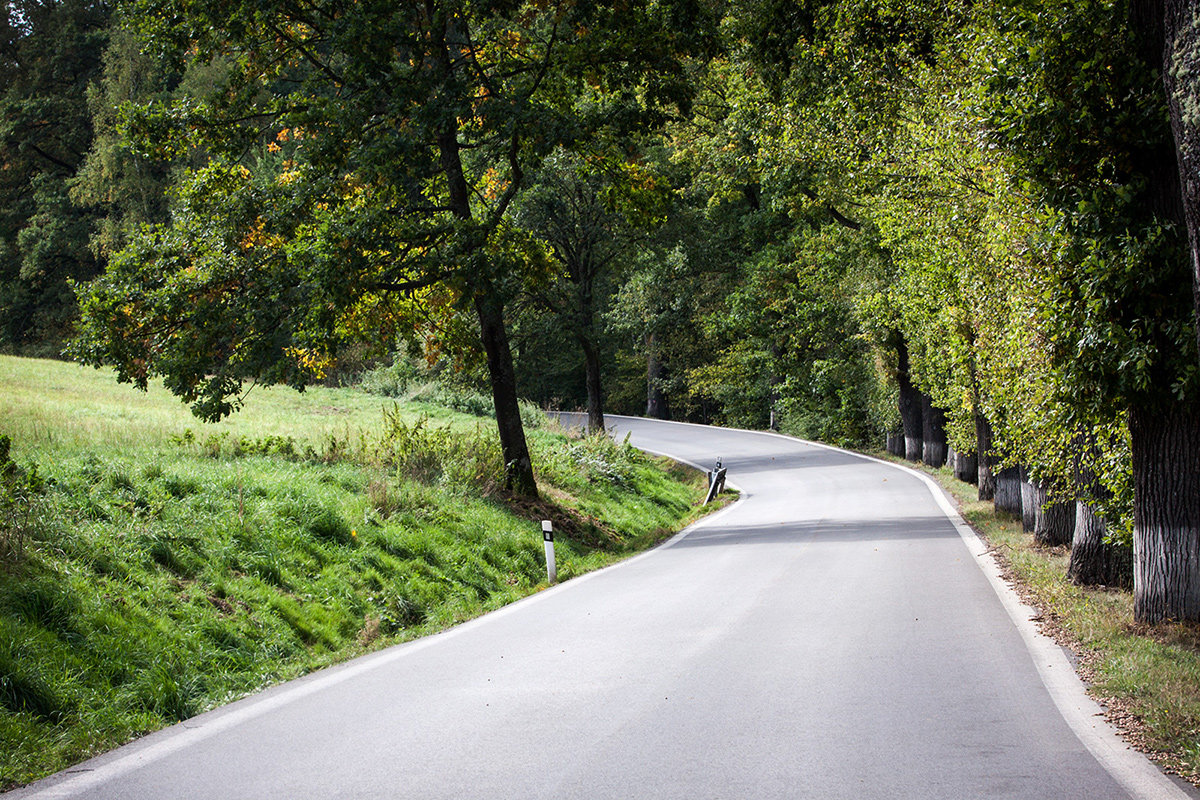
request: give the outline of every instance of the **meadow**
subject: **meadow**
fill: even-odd
[[[9,454],[0,456],[0,659],[0,788],[26,783],[151,731],[268,686],[368,651],[440,630],[537,591],[546,583],[539,520],[556,523],[559,580],[600,567],[659,542],[695,517],[705,489],[702,475],[603,437],[583,437],[545,422],[528,432],[543,500],[518,502],[500,490],[501,454],[491,420],[445,408],[447,392],[424,392],[441,404],[406,401],[352,388],[253,388],[240,412],[217,424],[203,424],[159,385],[144,393],[118,383],[112,373],[56,361],[0,357],[0,436],[12,440]]]

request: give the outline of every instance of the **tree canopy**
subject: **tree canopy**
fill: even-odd
[[[536,468],[524,439],[516,398],[590,408],[594,428],[607,410],[780,430],[848,446],[881,447],[938,465],[952,454],[987,499],[1007,504],[1012,474],[1040,493],[1029,512],[1080,506],[1077,551],[1117,567],[1073,572],[1133,583],[1139,620],[1200,619],[1200,459],[1196,135],[1198,24],[1191,5],[1173,0],[1013,0],[928,6],[891,0],[647,0],[617,3],[495,0],[209,2],[144,0],[105,3],[9,3],[0,68],[6,79],[0,118],[0,341],[5,349],[58,348],[73,324],[72,355],[142,386],[157,377],[208,420],[233,412],[255,383],[303,386],[344,374],[355,360],[420,349],[428,359],[458,358],[463,378],[491,391],[510,490],[536,494]]]

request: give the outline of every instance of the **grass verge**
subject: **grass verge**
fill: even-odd
[[[510,498],[497,488],[503,465],[491,423],[429,406],[404,406],[352,389],[254,391],[243,412],[217,426],[199,423],[159,386],[144,394],[117,383],[111,374],[59,362],[0,357],[0,433],[12,436],[12,468],[45,481],[22,533],[22,546],[0,559],[0,788],[24,784],[151,731],[273,684],[369,651],[443,629],[537,591],[546,585],[539,519],[555,520],[560,581],[606,565],[659,542],[699,515],[703,475],[601,437],[581,439],[549,427],[528,432],[544,500],[534,503]]]
[[[1042,631],[1075,653],[1079,672],[1093,697],[1106,709],[1106,716],[1122,733],[1127,741],[1172,773],[1200,786],[1200,626],[1181,624],[1142,626],[1134,624],[1132,594],[1125,590],[1079,587],[1065,578],[1070,549],[1039,547],[1022,528],[1021,521],[998,516],[991,502],[977,500],[977,487],[957,480],[949,468],[933,469],[877,452],[873,455],[925,471],[937,480],[957,502],[963,516],[995,552],[1004,573],[1026,602],[1039,612]]]

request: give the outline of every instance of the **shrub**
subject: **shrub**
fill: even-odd
[[[473,434],[452,432],[448,427],[436,428],[429,426],[427,417],[422,417],[410,426],[401,419],[398,407],[384,413],[384,431],[377,453],[380,462],[393,466],[400,478],[428,484],[440,482],[450,485],[471,485],[485,495],[491,495],[502,482],[503,460],[498,439],[494,434],[477,429]]]
[[[641,457],[637,450],[628,443],[628,435],[623,443],[618,443],[602,433],[583,438],[569,447],[568,455],[589,482],[605,482],[621,485],[628,483],[632,477],[634,465],[640,462]]]
[[[398,354],[392,364],[375,368],[364,373],[359,381],[359,387],[367,392],[388,397],[402,397],[416,380],[421,379],[423,370],[412,360]]]

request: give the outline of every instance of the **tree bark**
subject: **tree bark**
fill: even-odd
[[[601,366],[599,352],[593,343],[585,337],[579,337],[579,341],[584,354],[585,366],[585,378],[587,393],[588,425],[589,432],[595,433],[605,431],[601,374]]]
[[[1071,544],[1074,532],[1076,511],[1074,503],[1054,501],[1049,500],[1049,493],[1045,484],[1039,481],[1033,484],[1037,502],[1034,529],[1034,539],[1037,544],[1050,547]]]
[[[902,424],[905,444],[904,457],[910,461],[921,461],[923,446],[922,395],[911,383],[909,372],[909,361],[907,347],[902,336],[897,336],[897,352],[898,356],[897,379],[899,391],[899,408]]]
[[[996,513],[1014,518],[1020,518],[1022,511],[1020,483],[1020,467],[1007,467],[996,473],[995,483],[994,506]]]
[[[897,431],[889,431],[886,435],[886,448],[888,453],[895,456],[901,457],[905,457],[905,441],[902,429]]]
[[[1039,487],[1035,485],[1025,466],[1019,466],[1020,474],[1021,514],[1023,532],[1031,533],[1035,530],[1037,512],[1045,498],[1044,493]]]
[[[1164,408],[1133,407],[1130,414],[1134,492],[1134,615],[1138,622],[1155,623],[1163,620],[1200,621],[1200,412],[1191,404],[1176,402]]]
[[[646,338],[647,362],[647,398],[646,417],[670,420],[670,411],[667,396],[662,387],[667,375],[667,370],[665,365],[660,359],[657,349],[656,337],[652,334]]]
[[[979,471],[977,453],[956,453],[953,466],[956,478],[961,481],[973,484],[978,482],[978,473]]]
[[[978,500],[985,501],[994,500],[996,488],[996,459],[993,453],[993,435],[990,421],[981,413],[977,411],[975,415],[975,426],[977,445],[977,470]]]
[[[1107,540],[1107,521],[1102,517],[1097,503],[1107,496],[1107,492],[1098,479],[1094,466],[1099,455],[1094,436],[1083,432],[1074,439],[1072,447],[1072,478],[1074,493],[1078,499],[1076,504],[1071,554],[1067,574],[1068,578],[1079,585],[1090,586],[1094,585],[1133,588],[1133,553],[1131,545]]]
[[[1196,339],[1200,347],[1200,12],[1194,0],[1162,0],[1161,26],[1148,23],[1145,33],[1150,40],[1150,46],[1158,49],[1162,59],[1162,72],[1174,143],[1182,220],[1187,231],[1192,271]],[[1146,3],[1150,14],[1154,13],[1157,1]]]
[[[518,495],[535,498],[539,495],[521,419],[512,357],[503,315],[503,303],[494,292],[483,292],[476,295],[475,306],[480,323],[481,339],[486,353],[496,417],[502,452],[505,463],[505,488]]]
[[[947,454],[947,440],[944,427],[945,421],[945,414],[943,410],[933,404],[932,399],[929,395],[922,393],[922,461],[929,466],[940,469],[946,462]]]
[[[1109,586],[1127,588],[1133,584],[1133,556],[1131,548],[1106,541],[1107,527],[1105,520],[1091,504],[1081,500],[1075,503],[1074,528],[1067,578],[1079,586]]]

